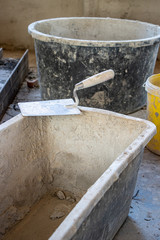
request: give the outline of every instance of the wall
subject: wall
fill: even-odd
[[[160,25],[159,11],[160,5],[160,1],[158,0],[152,0],[154,1],[146,0],[97,0],[87,0],[84,5],[85,9],[85,14],[91,16],[98,16],[107,17],[105,16],[120,18],[132,19],[144,21],[149,22]]]
[[[29,36],[27,28],[29,24],[35,21],[48,18],[58,17],[79,16],[83,16],[83,1],[81,0],[24,0],[0,0],[0,44],[7,45],[14,45],[15,47],[26,48],[33,48],[33,39]]]
[[[15,0],[17,1],[9,0],[0,0],[0,45],[5,46],[3,45],[9,46],[9,45],[20,48],[33,48],[33,40],[29,35],[27,29],[28,25],[33,22],[37,20],[56,17],[87,16],[95,16],[112,17],[134,19],[145,21],[160,25],[159,11],[160,7],[160,0],[113,0],[48,0]]]

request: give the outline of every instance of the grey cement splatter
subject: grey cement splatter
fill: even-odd
[[[157,118],[159,115],[159,113],[157,112],[155,114]]]
[[[128,47],[112,47],[108,48],[102,47],[73,46],[50,42],[42,42],[35,39],[35,43],[39,74],[42,98],[46,100],[51,99],[69,98],[72,97],[72,92],[75,84],[80,81],[99,72],[109,69],[113,69],[115,72],[115,78],[97,86],[80,91],[78,94],[80,98],[80,105],[106,109],[118,112],[129,113],[139,109],[146,104],[146,93],[143,84],[153,72],[159,46],[159,42],[149,46],[144,46],[136,48]]]

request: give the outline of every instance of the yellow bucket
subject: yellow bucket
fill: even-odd
[[[145,86],[145,88],[147,92],[147,119],[155,124],[157,128],[157,133],[151,140],[148,144],[147,147],[148,149],[157,154],[160,155],[160,74],[156,74],[151,76],[147,79]]]

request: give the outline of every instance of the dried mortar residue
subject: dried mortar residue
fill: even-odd
[[[43,198],[32,207],[31,210],[25,218],[14,226],[9,232],[5,234],[3,240],[26,240],[30,239],[39,240],[45,240],[49,238],[69,213],[74,207],[80,199],[80,197],[75,196],[71,193],[67,191],[55,190],[54,192],[46,194]]]

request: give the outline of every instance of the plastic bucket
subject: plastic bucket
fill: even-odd
[[[160,27],[152,24],[124,19],[76,17],[77,18],[59,18],[43,20],[35,22],[29,25],[29,32],[34,39],[38,71],[41,91],[41,95],[44,100],[67,98],[72,98],[74,85],[78,82],[88,77],[108,69],[113,69],[115,73],[115,77],[107,82],[79,92],[80,101],[80,105],[99,108],[127,114],[136,111],[146,104],[147,95],[143,86],[147,78],[153,74],[156,59],[159,47],[160,33]]]
[[[147,147],[148,149],[157,154],[160,155],[160,74],[155,74],[148,78],[145,85],[145,88],[147,92],[147,118],[156,125],[157,129],[157,133],[151,140],[148,144]]]

